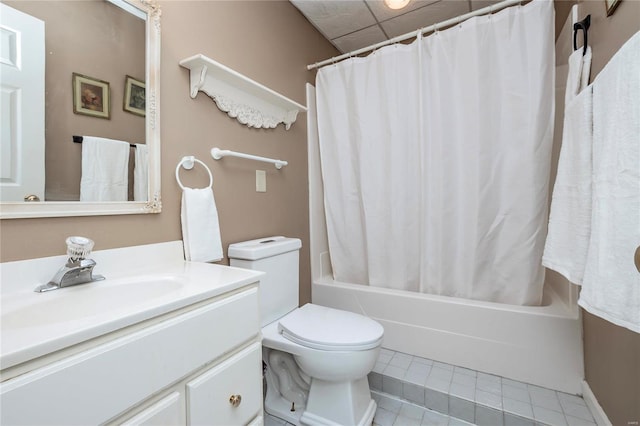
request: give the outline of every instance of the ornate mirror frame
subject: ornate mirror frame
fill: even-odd
[[[146,13],[146,38],[145,42],[146,58],[146,106],[145,139],[148,149],[148,167],[149,173],[148,192],[148,201],[104,202],[81,202],[77,201],[61,202],[0,202],[0,219],[25,218],[109,215],[157,213],[161,211],[160,179],[161,173],[160,113],[159,109],[160,97],[160,54],[161,50],[160,35],[160,19],[161,11],[155,0],[120,0]]]

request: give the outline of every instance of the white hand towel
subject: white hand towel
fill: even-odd
[[[196,189],[184,187],[182,197],[182,208],[181,213],[182,231],[184,246],[186,260],[202,262],[220,261],[223,257],[222,247],[217,210],[212,189],[209,187],[202,189]]]
[[[128,201],[128,168],[130,145],[126,142],[104,138],[88,136],[84,136],[82,146],[82,173],[80,187],[80,201]]]
[[[134,177],[133,191],[134,193],[134,201],[148,201],[148,149],[146,144],[136,144],[135,154]]]
[[[565,109],[571,102],[584,88],[588,86],[591,66],[591,61],[592,55],[590,46],[588,46],[583,56],[583,49],[581,48],[572,52],[568,59],[568,73],[565,94]]]
[[[548,230],[542,261],[543,265],[558,272],[575,284],[582,284],[591,232],[591,212],[592,194],[591,187],[592,165],[592,89],[588,87],[572,100],[565,110],[562,142],[555,185],[553,190]]]
[[[577,95],[581,89],[583,61],[582,49],[579,49],[572,52],[568,59],[568,71],[565,94],[565,109]]]
[[[587,46],[586,52],[583,56],[583,62],[582,66],[581,75],[580,91],[587,87],[589,83],[590,74],[591,70],[592,54],[592,50],[590,46]]]
[[[640,275],[634,265],[634,253],[640,242],[640,77],[640,31],[623,45],[600,73],[593,84],[594,129],[593,134],[593,199],[591,235],[583,284],[578,303],[586,310],[611,322],[640,333]]]

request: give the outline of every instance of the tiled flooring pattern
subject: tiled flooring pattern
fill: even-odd
[[[378,405],[374,419],[373,426],[469,426],[470,423],[430,410],[418,405],[392,397],[383,393],[372,391],[372,396]]]
[[[264,419],[264,426],[295,426],[290,423],[286,422],[286,421],[276,417],[272,416],[264,411],[263,415]]]
[[[374,422],[382,426],[405,425],[435,425],[456,423],[457,419],[482,426],[531,426],[540,425],[563,426],[596,426],[593,418],[582,398],[576,396],[504,378],[398,352],[382,349],[377,364],[369,375],[370,387],[381,397],[380,391],[390,397],[396,397],[408,403],[399,407],[397,411],[388,409],[403,403],[399,400],[386,408],[380,403]],[[422,410],[422,417],[417,420],[419,407],[425,407],[430,410]],[[438,413],[445,415],[440,420],[434,419]],[[414,418],[406,415],[413,410]]]

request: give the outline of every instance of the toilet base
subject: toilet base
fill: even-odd
[[[342,426],[347,425],[368,426],[372,424],[377,406],[371,395],[367,377],[352,381],[342,382],[329,382],[312,378],[306,406],[295,405],[295,410],[291,411],[291,402],[283,397],[277,388],[274,374],[271,368],[267,368],[266,375],[266,395],[264,403],[264,408],[267,413],[297,426],[303,425],[318,426]]]
[[[297,426],[301,425],[300,419],[304,411],[304,408],[291,411],[291,403],[287,401],[279,394],[277,390],[270,390],[268,385],[267,388],[267,394],[264,403],[264,410],[269,414]]]
[[[264,401],[264,410],[271,415],[286,421],[296,426],[300,426],[300,418],[305,409],[306,395],[304,402],[300,401],[292,407],[292,400],[285,398],[282,394],[282,390],[278,388],[283,385],[277,378],[278,374],[275,370],[278,370],[293,393],[298,393],[304,389],[295,385],[294,375],[299,375],[300,371],[292,357],[290,362],[275,368],[271,364],[270,356],[273,352],[279,353],[285,356],[292,356],[281,351],[278,351],[263,347],[263,361],[267,366],[265,373],[266,389],[266,393]],[[308,391],[309,386],[308,384],[305,386]],[[296,371],[289,371],[294,368]]]
[[[348,425],[367,426],[372,424],[377,405],[371,397],[367,376],[360,379],[348,382],[329,382],[316,379],[312,379],[306,409],[299,420],[302,425],[325,426]]]

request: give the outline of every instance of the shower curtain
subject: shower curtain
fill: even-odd
[[[316,80],[319,142],[330,255],[336,281],[505,303],[529,305],[541,304],[544,275],[541,259],[546,231],[548,186],[554,110],[554,13],[552,1],[535,0],[524,6],[512,7],[495,14],[473,18],[457,26],[406,45],[390,45],[364,58],[355,58],[320,69]]]

